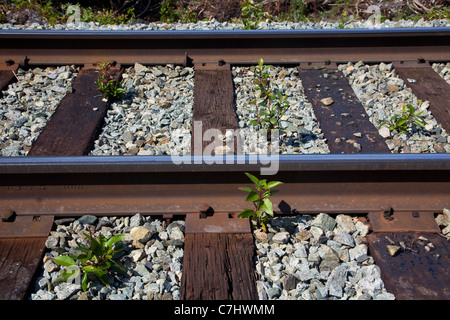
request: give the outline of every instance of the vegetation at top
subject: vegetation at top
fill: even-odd
[[[309,22],[322,21],[328,21],[339,22],[342,28],[349,22],[368,18],[374,13],[367,9],[372,5],[377,5],[380,9],[380,21],[401,19],[420,20],[450,19],[450,2],[445,0],[426,0],[404,1],[385,0],[381,1],[363,0],[91,0],[0,0],[0,22],[4,23],[13,21],[17,24],[23,24],[30,21],[41,23],[45,22],[51,25],[67,23],[71,14],[68,8],[72,5],[78,5],[80,9],[80,22],[96,22],[100,24],[129,24],[135,22],[143,22],[158,21],[170,23],[177,22],[187,23],[215,19],[221,22],[229,22],[242,23],[245,29],[257,29],[260,22],[275,21]]]

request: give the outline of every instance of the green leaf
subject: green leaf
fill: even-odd
[[[278,192],[280,191],[278,190],[268,190],[264,192],[263,197],[264,198],[269,197],[277,193]]]
[[[123,243],[116,243],[112,251],[111,249],[108,253],[115,253],[119,252],[123,250]]]
[[[277,181],[272,181],[267,183],[267,188],[271,189],[272,188],[277,186],[281,184],[283,184],[283,182]]]
[[[94,272],[95,267],[92,265],[87,265],[89,266],[85,266],[81,269],[84,271],[89,272]]]
[[[261,207],[265,212],[271,216],[273,216],[273,208],[272,203],[268,198],[264,198],[266,199],[263,199],[263,205]]]
[[[99,240],[93,238],[91,241],[91,248],[95,256],[96,255],[97,257],[101,257],[103,253],[102,246]]]
[[[251,180],[253,182],[257,185],[259,184],[259,179],[254,176],[253,175],[249,173],[245,173]]]
[[[418,125],[422,127],[426,126],[425,125],[424,121],[421,119],[415,119],[414,122]]]
[[[240,187],[239,189],[243,191],[250,192],[254,191],[250,188],[248,187]]]
[[[86,262],[84,261],[88,260],[88,256],[87,255],[82,253],[83,254],[77,254],[71,253],[73,254],[69,254],[69,255],[72,259],[79,260],[82,262]]]
[[[109,239],[107,242],[107,246],[109,247],[113,247],[111,246],[116,243],[121,241],[125,236],[124,234],[117,234],[119,235],[115,235],[110,238]]]
[[[82,290],[85,291],[87,290],[88,280],[88,274],[86,271],[83,275],[82,280]]]
[[[249,218],[254,216],[254,211],[250,209],[245,209],[237,216],[240,218]]]
[[[256,120],[252,120],[248,122],[250,123],[249,124],[253,126],[258,126],[258,121]]]
[[[104,251],[105,252],[107,249],[107,241],[108,241],[104,235],[102,234],[101,233],[98,240],[100,245],[102,249],[102,256]]]
[[[275,94],[277,95],[278,99],[282,100],[283,97],[281,92],[279,90],[275,90]]]
[[[261,179],[259,182],[259,186],[263,188],[264,189],[268,188],[267,187],[267,179]],[[261,188],[258,189],[261,190]]]
[[[86,238],[90,240],[92,240],[92,237],[88,234],[84,232],[85,233],[83,233]]]
[[[94,271],[93,271],[96,276],[100,281],[102,284],[107,285],[109,284],[109,279],[107,273],[102,270],[103,269],[98,268],[94,268]]]
[[[265,233],[266,231],[267,233],[267,229],[266,226],[264,222],[261,222],[261,227]]]
[[[245,201],[257,201],[259,199],[259,195],[254,191],[251,191],[248,195]]]
[[[76,248],[75,247],[74,251],[79,251],[87,253],[91,252],[91,249],[87,248],[83,246],[80,246]]]
[[[106,261],[102,262],[102,263],[98,265],[98,269],[99,268],[103,270],[106,270],[110,268],[111,267],[111,263],[107,261]]]
[[[80,269],[74,270],[75,269],[67,270],[67,269],[63,271],[57,279],[57,281],[67,281],[70,277],[74,276],[74,277],[78,276],[79,270]]]
[[[115,260],[111,260],[111,268],[115,271],[122,274],[125,274],[127,270],[125,266],[121,263],[120,262]]]
[[[58,264],[62,266],[67,266],[76,265],[76,262],[71,258],[67,256],[59,256],[52,259]]]
[[[403,119],[403,118],[399,120],[398,120],[396,124],[398,127],[402,127],[407,121],[407,119]]]

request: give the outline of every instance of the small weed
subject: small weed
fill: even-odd
[[[113,78],[110,72],[112,65],[108,62],[104,63],[100,62],[97,69],[99,73],[99,76],[96,82],[98,86],[98,90],[102,93],[102,96],[110,101],[110,102],[115,101],[121,98],[123,94],[124,90],[122,87],[122,82],[119,81]]]
[[[53,258],[56,263],[67,268],[63,271],[57,281],[68,281],[77,277],[83,272],[81,284],[83,291],[86,291],[90,278],[89,274],[94,274],[103,285],[109,285],[109,275],[108,277],[109,268],[119,273],[126,273],[126,268],[120,262],[116,261],[113,257],[114,254],[123,250],[123,246],[121,242],[125,235],[121,234],[115,235],[107,239],[101,234],[99,238],[95,238],[85,233],[86,238],[90,239],[90,246],[80,246],[74,250],[80,252],[79,254],[71,253]]]
[[[286,110],[290,105],[287,97],[278,90],[271,91],[270,88],[268,69],[272,66],[268,65],[264,65],[263,59],[259,59],[258,66],[254,67],[255,78],[254,83],[256,87],[254,88],[256,96],[255,100],[251,101],[251,104],[255,105],[256,111],[255,113],[256,117],[249,122],[250,125],[257,126],[267,130],[278,129],[282,129],[279,122],[281,117],[284,115]]]
[[[382,126],[386,126],[392,131],[396,131],[399,133],[407,133],[409,129],[415,127],[416,125],[421,127],[425,127],[425,121],[421,115],[423,111],[418,112],[411,104],[406,104],[402,109],[401,115],[395,114],[390,120],[386,120],[381,122]],[[422,103],[419,101],[419,105]]]
[[[248,173],[245,173],[255,185],[255,189],[244,187],[238,188],[249,193],[245,201],[249,201],[254,203],[255,209],[245,209],[239,214],[238,218],[249,218],[256,221],[258,229],[261,227],[266,233],[266,222],[274,217],[272,201],[268,198],[278,192],[278,190],[270,190],[273,188],[283,183],[282,182],[276,181],[269,182],[265,179],[260,180],[254,176]]]

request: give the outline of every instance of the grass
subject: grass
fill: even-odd
[[[89,6],[84,6],[75,2],[71,3],[61,0],[9,0],[0,5],[0,23],[7,23],[12,13],[18,14],[23,13],[24,19],[31,10],[42,22],[46,22],[51,25],[67,23],[69,16],[67,10],[70,5],[78,5],[80,9],[80,22],[95,22],[102,25],[109,24],[130,24],[138,16],[145,21],[158,21],[171,23],[180,21],[184,23],[208,20],[218,13],[210,12],[210,16],[206,17],[200,5],[208,2],[212,3],[219,0],[162,0],[151,2],[156,9],[149,11],[143,16],[133,8],[121,13],[113,9],[112,4],[114,0],[88,2]],[[371,14],[359,8],[356,4],[361,2],[354,0],[336,0],[324,8],[320,8],[305,0],[284,0],[266,3],[259,0],[241,0],[235,3],[234,16],[227,22],[235,22],[242,23],[250,29],[257,28],[252,24],[262,21],[314,22],[321,21],[339,22],[342,29],[348,22],[367,19]],[[427,12],[417,13],[405,3],[398,8],[393,1],[382,1],[380,3],[381,23],[387,19],[394,21],[403,19],[416,21],[421,19],[425,20],[450,19],[450,5],[436,6],[432,8]],[[234,8],[231,8],[232,1],[230,1],[230,12]]]

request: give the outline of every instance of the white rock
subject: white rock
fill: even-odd
[[[273,236],[272,241],[278,243],[283,244],[287,243],[290,237],[290,236],[289,232],[278,232]]]
[[[383,127],[380,128],[379,131],[380,136],[384,137],[382,138],[386,138],[390,137],[390,131],[388,127],[383,126]]]
[[[146,243],[152,237],[153,233],[147,228],[142,226],[137,226],[139,227],[135,227],[130,230],[130,235],[133,241],[144,243]]]

